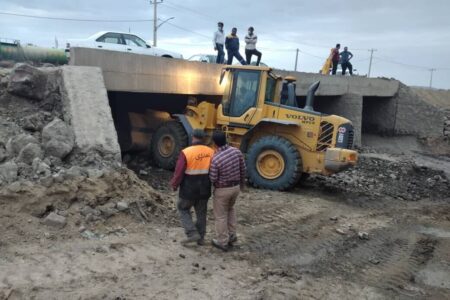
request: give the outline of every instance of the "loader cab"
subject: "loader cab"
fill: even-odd
[[[241,66],[230,66],[222,70],[220,82],[224,87],[224,93],[221,105],[218,112],[218,124],[230,123],[242,127],[247,127],[258,122],[261,116],[264,103],[279,103],[281,84],[281,79],[270,72],[271,69],[267,67]]]
[[[233,117],[240,117],[252,108],[256,107],[260,82],[261,73],[256,70],[231,70],[229,74],[222,103],[222,111],[224,116]]]

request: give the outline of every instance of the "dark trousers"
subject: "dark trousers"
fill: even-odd
[[[223,64],[224,62],[225,53],[224,50],[224,45],[222,44],[216,43],[216,48],[218,53],[217,54],[216,63],[219,64]]]
[[[332,64],[333,64],[332,69],[332,75],[336,75],[337,68],[339,63],[339,61],[333,61]]]
[[[247,64],[246,62],[241,55],[238,50],[227,50],[228,58],[227,64],[230,65],[231,65],[233,61],[233,57],[237,57],[236,58],[242,65],[246,65]]]
[[[352,71],[353,69],[352,64],[348,61],[349,62],[345,62],[341,64],[342,68],[342,75],[345,75],[346,73],[347,67],[351,76],[352,75],[353,75]]]
[[[189,237],[193,236],[197,231],[202,238],[204,238],[206,232],[207,206],[208,199],[189,200],[180,198],[179,197],[177,205],[179,215],[181,223],[184,229],[187,236]],[[193,206],[195,211],[196,217],[196,223],[194,224],[192,217],[191,210]]]
[[[252,63],[251,62],[252,55],[256,55],[257,57],[256,67],[257,66],[259,66],[261,59],[262,53],[255,49],[251,50],[247,49],[245,51],[246,59],[246,63],[248,64]]]

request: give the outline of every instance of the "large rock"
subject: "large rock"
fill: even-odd
[[[33,162],[35,158],[43,159],[43,152],[41,147],[37,144],[33,143],[29,143],[21,150],[17,159],[20,162],[27,163],[25,164],[31,165]]]
[[[66,123],[56,117],[55,119],[43,128],[42,135],[42,143],[45,150],[45,154],[49,156],[53,156],[59,158],[63,158],[69,154],[72,150],[74,146],[74,141],[75,139],[73,131]]]
[[[60,229],[62,228],[66,225],[67,221],[65,217],[57,214],[53,212],[51,212],[43,221],[42,223],[48,226],[53,227]]]
[[[13,137],[9,139],[7,143],[6,148],[7,151],[10,156],[14,156],[18,155],[25,146],[29,144],[38,144],[38,140],[34,137],[32,135],[26,134],[20,134],[18,135]]]
[[[8,89],[8,93],[18,96],[23,97],[40,101],[45,97],[47,77],[45,73],[38,69],[27,64],[21,64],[16,65],[12,71],[10,75]]]
[[[16,180],[18,176],[18,168],[17,164],[11,161],[0,165],[0,179],[7,182],[8,183],[10,183]]]

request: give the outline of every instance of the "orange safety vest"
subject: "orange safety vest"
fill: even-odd
[[[214,150],[207,146],[203,145],[195,145],[186,148],[182,151],[186,158],[187,165],[186,167],[185,174],[190,175],[200,175],[209,173],[210,164],[214,153]]]

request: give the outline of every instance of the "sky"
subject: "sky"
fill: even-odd
[[[297,70],[307,72],[319,72],[332,47],[337,43],[348,47],[354,55],[352,62],[359,75],[367,75],[369,66],[370,50],[374,48],[371,77],[396,78],[409,85],[420,86],[430,86],[430,69],[434,68],[432,85],[436,88],[450,89],[450,0],[340,0],[286,0],[282,1],[254,0],[232,0],[224,1],[208,0],[165,0],[158,6],[158,17],[162,20],[175,17],[158,28],[158,47],[182,53],[185,58],[195,54],[214,54],[212,39],[218,21],[224,22],[226,34],[235,26],[241,41],[241,54],[243,54],[244,39],[248,26],[253,26],[258,37],[257,48],[263,53],[262,62],[275,68],[294,70],[296,49],[299,49]],[[144,21],[153,19],[153,7],[148,0],[129,0],[125,1],[103,0],[81,0],[71,1],[49,0],[0,0],[0,37],[15,39],[40,46],[55,47],[55,37],[60,48],[64,47],[67,39],[85,38],[101,30],[131,32],[147,40],[153,40],[153,21]],[[31,18],[1,14],[5,12],[45,17],[92,20],[88,22]],[[123,20],[126,22],[112,22],[108,20]]]

